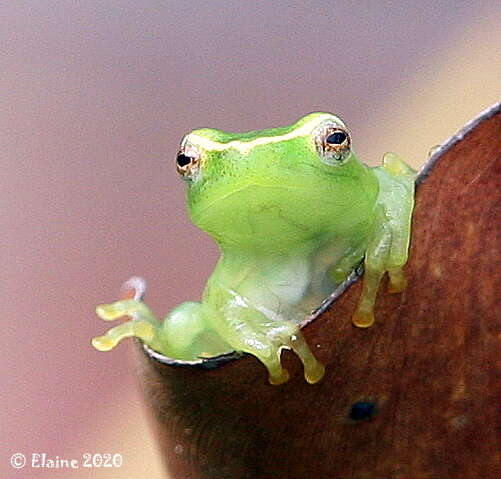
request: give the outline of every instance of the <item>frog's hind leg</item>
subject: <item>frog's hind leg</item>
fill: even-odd
[[[182,360],[195,360],[201,357],[208,357],[215,356],[232,351],[231,347],[205,326],[201,303],[187,302],[180,305],[170,312],[163,322],[159,322],[149,308],[141,301],[133,299],[127,299],[108,304],[104,304],[97,307],[96,312],[101,319],[111,321],[124,316],[133,318],[133,319],[109,330],[105,335],[94,338],[91,342],[95,348],[101,351],[107,351],[115,347],[125,337],[137,337],[154,350],[171,358]]]
[[[92,339],[92,345],[97,349],[101,351],[108,351],[114,348],[123,338],[130,337],[136,337],[142,340],[148,345],[152,345],[157,337],[158,327],[158,323],[153,314],[145,304],[140,301],[133,299],[127,299],[108,304],[104,304],[97,307],[96,312],[100,318],[107,321],[111,321],[124,316],[128,316],[134,319],[111,329],[104,335]]]
[[[176,359],[189,360],[195,360],[199,358],[208,358],[232,352],[233,348],[211,329],[207,327],[205,320],[204,306],[199,302],[185,302],[178,306],[167,315],[162,324],[160,331],[166,354]]]

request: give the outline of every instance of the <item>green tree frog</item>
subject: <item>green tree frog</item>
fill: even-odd
[[[344,122],[332,113],[311,113],[290,126],[238,134],[207,128],[194,130],[183,138],[176,160],[177,170],[186,183],[188,207],[193,223],[209,234],[220,247],[221,257],[208,281],[200,302],[186,302],[177,307],[160,323],[142,301],[129,299],[98,306],[96,312],[103,320],[113,320],[125,315],[134,318],[93,339],[94,347],[102,351],[111,350],[123,337],[136,336],[157,352],[178,360],[195,360],[237,351],[253,354],[266,366],[271,384],[287,382],[288,373],[282,366],[280,357],[282,348],[294,351],[303,363],[306,382],[315,383],[324,375],[324,367],[313,355],[299,328],[299,323],[364,259],[363,291],[353,316],[355,326],[365,328],[373,325],[375,296],[382,276],[388,272],[390,292],[401,292],[406,284],[403,268],[407,260],[414,195],[415,171],[392,153],[385,154],[381,166],[371,168],[359,161],[352,149],[352,139]]]

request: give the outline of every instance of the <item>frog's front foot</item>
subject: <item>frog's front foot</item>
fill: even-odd
[[[323,378],[325,370],[324,366],[315,358],[302,334],[297,330],[296,332],[283,339],[280,347],[276,348],[276,352],[267,357],[261,356],[256,352],[252,352],[264,363],[268,370],[269,374],[269,384],[278,385],[285,383],[289,378],[289,373],[281,364],[281,349],[290,349],[297,355],[303,364],[305,380],[310,384],[315,384]]]
[[[354,325],[364,328],[371,326],[374,322],[374,306],[379,283],[384,274],[388,273],[389,278],[388,291],[392,293],[401,293],[405,288],[407,283],[403,270],[408,258],[412,211],[414,203],[414,188],[415,172],[394,154],[389,153],[384,156],[382,167],[374,169],[380,183],[379,206],[375,213],[375,220],[372,235],[365,254],[365,271],[363,281],[363,290],[353,320]]]
[[[362,294],[359,300],[357,308],[352,318],[353,324],[358,327],[365,328],[372,326],[375,320],[374,315],[374,308],[376,296],[380,281],[386,271],[389,277],[388,288],[388,292],[393,293],[400,293],[404,291],[407,285],[407,281],[402,267],[394,268],[388,268],[380,266],[376,268],[366,265],[363,281],[363,289]]]
[[[261,320],[247,321],[243,317],[232,321],[232,328],[229,336],[225,338],[235,349],[255,355],[268,369],[270,383],[276,385],[286,382],[289,378],[289,372],[281,365],[281,349],[290,349],[298,356],[304,366],[304,377],[308,383],[313,384],[321,380],[324,374],[324,366],[316,359],[296,324],[290,321],[280,320],[272,320],[261,318]]]
[[[362,294],[361,295],[355,312],[352,318],[353,325],[362,328],[367,328],[373,325],[375,320],[374,315],[374,309],[377,291],[382,277],[387,272],[389,277],[388,290],[391,293],[402,293],[406,287],[407,282],[402,267],[397,267],[393,268],[380,265],[375,267],[366,261],[365,273],[364,273]]]
[[[289,380],[290,376],[288,370],[282,367],[279,358],[276,365],[274,360],[270,358],[264,363],[268,369],[269,375],[269,380],[270,384],[275,385],[279,385],[283,384]]]
[[[299,330],[297,333],[292,336],[288,346],[296,353],[303,364],[304,368],[304,376],[306,381],[311,384],[315,384],[323,378],[325,371],[324,365],[317,360],[311,351],[305,339]]]

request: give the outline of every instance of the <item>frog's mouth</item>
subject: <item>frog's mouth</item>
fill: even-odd
[[[212,200],[202,206],[194,205],[190,208],[193,220],[195,218],[203,218],[210,214],[226,202],[228,204],[235,199],[241,194],[246,194],[249,198],[253,190],[279,190],[290,193],[292,187],[296,193],[297,192],[307,196],[310,192],[306,186],[302,191],[300,186],[294,183],[293,187],[284,183],[269,184],[261,182],[250,182],[236,189],[223,194]],[[248,202],[241,202],[244,204],[248,204]]]

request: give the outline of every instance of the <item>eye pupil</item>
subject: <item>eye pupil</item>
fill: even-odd
[[[192,158],[182,153],[179,153],[176,160],[179,167],[183,167],[188,165],[192,162]]]
[[[343,132],[338,131],[331,134],[325,139],[326,143],[334,145],[339,145],[343,143],[347,138],[347,135]]]

